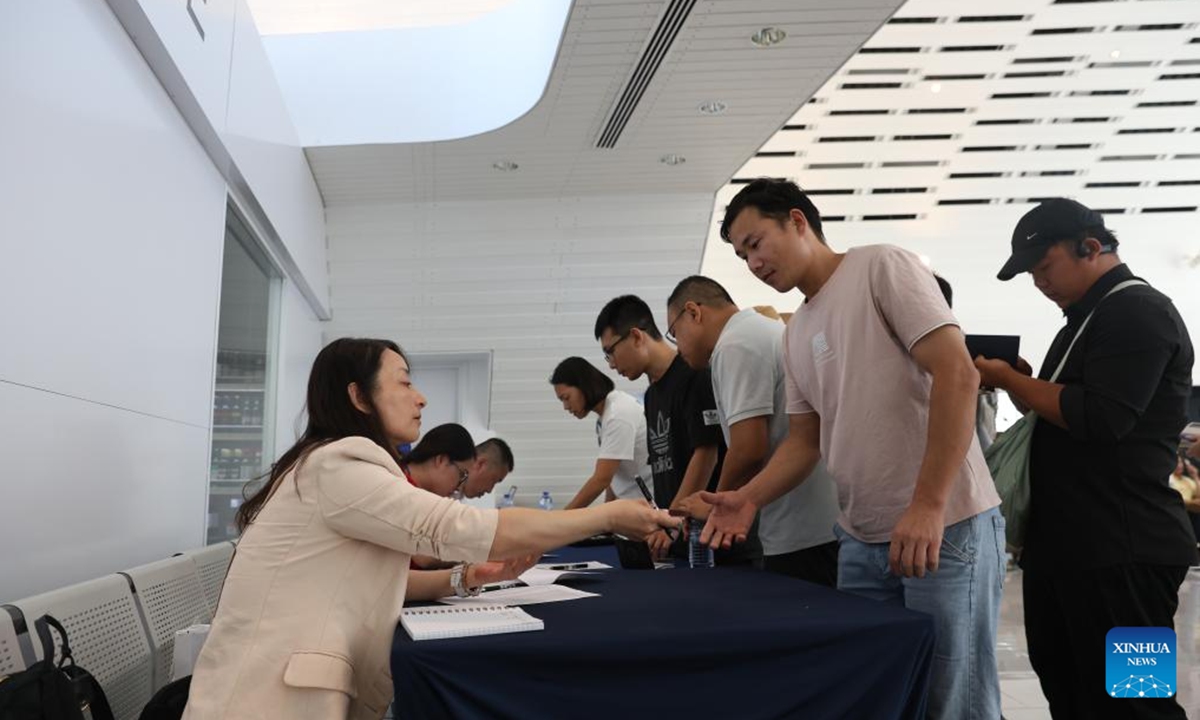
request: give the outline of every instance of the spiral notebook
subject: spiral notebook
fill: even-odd
[[[436,606],[404,609],[401,616],[401,624],[413,640],[442,639],[540,630],[544,630],[544,621],[530,615],[520,608],[501,605],[474,605],[470,606]]]

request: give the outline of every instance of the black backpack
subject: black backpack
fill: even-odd
[[[92,675],[75,664],[69,647],[67,634],[62,624],[50,615],[45,615],[34,622],[43,650],[42,660],[0,682],[0,720],[113,720],[112,712],[101,687]],[[56,665],[51,626],[57,631],[61,639],[61,659]]]

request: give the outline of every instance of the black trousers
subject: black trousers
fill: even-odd
[[[1178,590],[1189,568],[1135,564],[1095,568],[1073,568],[1066,565],[1026,569],[1023,574],[1023,593],[1026,636],[1031,663],[1046,697],[1052,717],[1058,720],[1088,720],[1168,718],[1186,720],[1185,712],[1174,698],[1111,699],[1106,692],[1106,634],[1114,627],[1160,626],[1173,628],[1173,618],[1178,606]]]
[[[834,588],[837,586],[837,573],[838,541],[832,541],[828,543],[788,553],[776,555],[764,555],[762,561],[762,569],[771,572]]]

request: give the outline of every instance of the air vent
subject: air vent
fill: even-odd
[[[1095,208],[1094,211],[1103,215],[1124,214],[1126,213],[1126,209],[1122,208]]]
[[[902,187],[898,188],[875,188],[871,190],[871,194],[919,194],[928,192],[928,188],[924,187]]]
[[[1104,123],[1112,121],[1114,119],[1110,117],[1075,117],[1073,118],[1056,118],[1052,120],[1052,124],[1061,124],[1066,123],[1077,124]]]
[[[1178,60],[1174,60],[1169,63],[1172,66],[1189,66],[1200,65],[1200,59],[1180,59]]]
[[[993,199],[978,199],[972,198],[970,199],[939,199],[937,205],[942,206],[980,205],[993,204]]]
[[[886,161],[881,163],[879,167],[886,168],[900,168],[923,167],[936,167],[944,164],[943,161],[933,160],[920,160],[918,161]]]
[[[1156,31],[1164,31],[1184,29],[1185,25],[1181,23],[1163,23],[1159,24],[1121,25],[1115,26],[1114,31],[1121,32]]]
[[[1138,155],[1116,155],[1102,156],[1098,159],[1102,162],[1140,161],[1154,161],[1160,159],[1160,155],[1148,154],[1142,154]]]
[[[1135,188],[1141,186],[1142,182],[1130,181],[1115,181],[1111,182],[1090,182],[1085,184],[1085,188]]]
[[[892,111],[888,109],[861,109],[857,110],[832,110],[828,112],[828,116],[870,116],[889,115]]]
[[[866,162],[849,162],[847,163],[811,163],[806,165],[806,169],[817,170],[859,169],[867,168]]]
[[[956,21],[960,23],[972,23],[1007,22],[1022,21],[1027,20],[1029,16],[1021,15],[976,15],[972,16],[961,16]]]
[[[1113,96],[1126,96],[1132,94],[1133,90],[1123,89],[1113,89],[1111,90],[1092,90],[1072,91],[1068,94],[1072,97],[1090,97]]]
[[[833,143],[856,142],[871,142],[879,139],[875,136],[823,136],[816,139],[818,143]]]
[[[1173,156],[1173,159],[1178,160],[1196,160],[1200,159],[1200,153],[1178,153]]]
[[[761,151],[756,153],[755,152],[755,157],[793,157],[797,156],[797,151]]]
[[[1197,100],[1190,100],[1186,101],[1161,101],[1139,102],[1136,107],[1143,108],[1172,107],[1180,107],[1193,106],[1197,104]]]
[[[1200,79],[1200,73],[1168,73],[1166,74],[1161,74],[1158,79],[1163,80],[1183,80]]]
[[[936,24],[942,21],[942,18],[936,17],[894,17],[888,20],[888,24]]]
[[[752,178],[734,178],[730,180],[730,184],[739,185],[744,185],[749,184],[757,180],[763,178],[757,177]],[[777,181],[785,181],[789,178],[778,177],[769,179]]]
[[[1041,171],[1025,171],[1021,173],[1021,177],[1053,177],[1076,176],[1082,174],[1079,170],[1043,170]]]
[[[1161,187],[1187,186],[1196,185],[1200,185],[1200,180],[1171,180],[1167,181],[1160,181],[1156,184]]]
[[[1034,124],[1038,122],[1035,118],[1022,118],[1020,119],[997,119],[977,120],[974,124],[978,126],[1020,125],[1029,124]]]
[[[921,53],[924,48],[917,46],[907,46],[903,47],[863,47],[857,52],[860,54],[904,54]]]
[[[905,68],[866,68],[862,69],[851,69],[846,71],[846,75],[854,76],[877,75],[907,75],[915,72],[911,69]]]
[[[1079,59],[1073,56],[1046,56],[1043,57],[1014,58],[1011,64],[1043,64],[1073,62]]]
[[[1117,135],[1151,134],[1164,134],[1177,132],[1177,128],[1124,128],[1117,131]]]
[[[1095,32],[1097,28],[1091,27],[1062,27],[1058,28],[1038,28],[1031,31],[1031,35],[1037,36],[1042,35],[1084,34]]]
[[[1155,61],[1112,61],[1110,62],[1095,62],[1089,63],[1088,67],[1094,69],[1134,68],[1153,67],[1159,63]]]
[[[1004,78],[1030,78],[1053,77],[1062,77],[1066,75],[1068,71],[1058,70],[1056,71],[1040,71],[1018,72],[1008,72],[1003,75]]]
[[[630,77],[619,99],[610,112],[607,122],[596,144],[600,148],[615,148],[628,122],[664,60],[697,0],[670,0],[666,10]]]
[[[992,99],[1023,99],[1044,98],[1053,97],[1054,93],[1046,91],[1041,92],[1019,92],[993,93],[991,96]]]
[[[1001,178],[1006,177],[1009,173],[1001,172],[959,172],[949,174],[949,179],[972,179]]]
[[[1197,206],[1174,206],[1172,207],[1149,207],[1140,209],[1142,213],[1163,213],[1186,212],[1194,212],[1197,210]]]
[[[907,114],[960,114],[968,112],[967,108],[954,108],[949,107],[945,108],[911,108],[906,111]]]
[[[856,194],[856,190],[849,188],[837,188],[835,189],[826,189],[806,190],[805,193],[810,196],[843,196]]]
[[[845,90],[892,89],[899,89],[904,87],[904,83],[898,82],[872,82],[856,83],[843,83],[838,87]]]
[[[1107,2],[1111,2],[1115,0],[1053,0],[1052,4],[1079,4],[1088,3]]]
[[[1060,144],[1050,144],[1036,145],[1035,149],[1040,151],[1053,150],[1071,150],[1092,149],[1095,145],[1088,143],[1064,143]]]
[[[993,52],[1006,50],[1009,46],[1001,45],[955,45],[951,46],[944,46],[940,48],[940,52]]]
[[[783,126],[782,130],[798,131],[801,130],[809,130],[810,126],[806,124],[789,124]]]
[[[895,141],[919,141],[942,140],[950,140],[956,137],[952,134],[907,134],[905,135],[896,135],[891,138]]]
[[[836,222],[843,222],[847,220],[847,216],[841,215],[822,215],[821,219],[823,223]]]
[[[988,75],[980,73],[981,74],[947,74],[927,75],[922,78],[925,81],[947,81],[970,80],[980,80],[987,79]]]
[[[1021,150],[1024,146],[1010,145],[980,145],[978,146],[963,146],[959,151],[964,153],[979,152],[1008,152]]]
[[[864,221],[878,221],[901,220],[914,220],[918,219],[918,215],[914,214],[882,214],[878,215],[865,215],[860,218]]]

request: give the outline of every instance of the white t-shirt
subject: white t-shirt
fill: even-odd
[[[596,430],[599,447],[598,459],[620,460],[610,488],[616,497],[624,499],[644,499],[634,479],[635,476],[641,476],[647,483],[651,482],[647,443],[647,427],[643,408],[634,397],[620,390],[613,390],[605,398],[603,415],[597,420]]]
[[[893,527],[910,504],[927,445],[931,376],[920,368],[910,353],[914,345],[935,329],[957,324],[931,273],[913,253],[887,244],[850,249],[820,291],[801,305],[787,326],[785,345],[786,382],[789,414],[817,413],[821,421],[821,453],[838,487],[841,527],[863,543],[889,542]],[[998,505],[1000,501],[974,432],[969,449],[955,476],[944,513],[947,527]]]
[[[768,458],[787,435],[788,427],[783,361],[784,325],[749,308],[740,311],[729,319],[716,343],[711,360],[711,376],[718,414],[727,446],[730,441],[730,426],[753,417],[768,416],[769,447]],[[834,541],[833,527],[838,515],[836,488],[823,463],[819,463],[810,476],[800,485],[761,509],[759,535],[765,556],[780,555]]]

